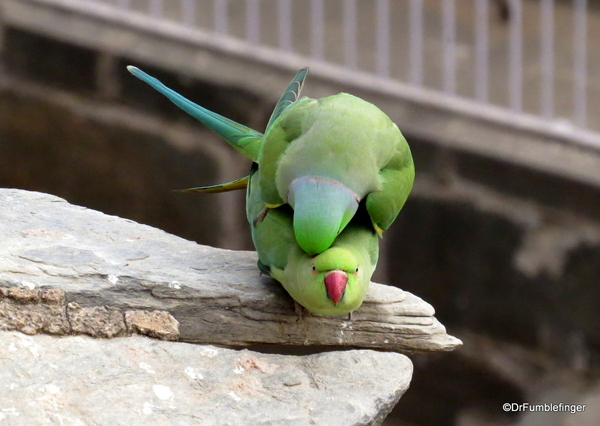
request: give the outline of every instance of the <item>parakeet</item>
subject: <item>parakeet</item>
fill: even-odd
[[[338,315],[350,313],[361,306],[377,263],[379,247],[378,237],[363,206],[339,235],[335,239],[331,246],[317,255],[310,255],[301,248],[296,241],[293,228],[293,217],[295,213],[288,204],[265,211],[261,191],[259,166],[255,163],[247,187],[247,216],[252,232],[252,238],[259,257],[259,269],[280,282],[293,299],[312,313],[323,315]]]
[[[305,252],[315,255],[327,250],[354,216],[359,206],[363,201],[375,231],[380,234],[392,224],[405,202],[412,188],[414,177],[414,166],[409,147],[397,126],[377,107],[357,97],[343,93],[319,99],[298,98],[302,86],[308,72],[307,68],[300,70],[294,78],[279,101],[269,121],[264,135],[195,104],[165,86],[161,82],[131,65],[129,71],[167,97],[178,106],[196,118],[223,137],[236,149],[258,164],[260,172],[259,182],[261,198],[267,208],[276,208],[288,203],[293,209],[293,228],[296,241]]]
[[[194,188],[194,192],[222,192],[237,189],[247,184],[246,213],[251,230],[253,242],[259,257],[258,266],[261,271],[279,281],[294,300],[312,313],[323,315],[337,315],[348,314],[360,307],[364,298],[377,263],[379,250],[378,237],[362,203],[357,213],[329,248],[317,255],[309,255],[297,243],[293,228],[293,218],[294,212],[290,206],[285,204],[276,208],[266,209],[262,200],[259,164],[253,163],[250,176],[225,184]]]

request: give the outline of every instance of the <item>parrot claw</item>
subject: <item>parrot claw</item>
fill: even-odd
[[[304,307],[296,301],[294,299],[294,310],[298,317],[296,321],[297,322],[298,322],[304,318],[306,312]]]
[[[267,207],[266,207],[254,218],[253,223],[253,227],[257,227],[256,226],[258,222],[262,222],[265,218],[268,212],[269,208]]]
[[[384,230],[379,226],[377,224],[373,223],[373,226],[376,232],[379,237],[379,238],[383,238],[383,234]]]

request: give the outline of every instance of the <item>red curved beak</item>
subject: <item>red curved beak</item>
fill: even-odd
[[[348,279],[347,275],[344,271],[338,270],[334,270],[326,273],[324,279],[325,285],[327,292],[328,298],[336,305],[342,298],[344,294]]]

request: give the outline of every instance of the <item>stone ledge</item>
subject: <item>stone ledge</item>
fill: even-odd
[[[257,343],[297,345],[325,345],[370,348],[404,352],[452,350],[462,345],[460,340],[448,335],[445,329],[434,316],[434,309],[418,297],[391,286],[372,284],[364,303],[349,322],[346,318],[308,316],[299,321],[293,309],[293,301],[276,281],[260,275],[256,266],[256,253],[225,250],[199,245],[148,226],[69,204],[65,200],[46,194],[0,188],[0,237],[4,243],[0,248],[0,287],[13,288],[3,290],[3,329],[20,330],[30,334],[40,332],[55,334],[82,333],[100,337],[110,337],[137,333],[189,342],[228,345],[247,345]]]

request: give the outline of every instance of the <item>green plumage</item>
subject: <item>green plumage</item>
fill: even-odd
[[[280,282],[293,299],[313,313],[323,315],[340,315],[349,313],[357,309],[362,303],[378,260],[378,238],[363,207],[328,249],[315,256],[308,255],[296,242],[293,227],[293,210],[287,205],[267,210],[265,216],[257,220],[264,212],[265,206],[262,200],[259,167],[255,164],[249,182],[247,193],[247,216],[252,232],[252,238],[259,257],[259,268]],[[326,274],[331,271],[343,271],[348,279],[342,299],[336,304],[329,298],[324,281]]]
[[[359,202],[366,198],[368,211],[377,230],[385,230],[390,226],[404,204],[412,187],[414,176],[414,168],[408,144],[397,127],[383,112],[373,105],[352,95],[342,93],[317,100],[302,98],[285,110],[266,132],[264,143],[260,150],[258,161],[261,167],[261,187],[265,203],[271,207],[288,202],[295,209],[294,226],[296,238],[304,250],[310,253],[319,253],[329,247],[337,235],[344,227],[357,209]],[[318,233],[311,232],[316,225],[320,228]],[[297,197],[295,193],[302,193],[302,197]]]
[[[166,86],[157,79],[151,76],[134,66],[127,66],[128,71],[140,79],[165,96],[180,108],[201,122],[229,142],[229,144],[241,153],[254,161],[258,156],[259,149],[262,145],[263,134],[204,108],[192,102]]]
[[[409,147],[397,126],[377,107],[354,96],[344,93],[319,99],[298,98],[308,71],[307,67],[299,71],[277,103],[264,135],[258,132],[196,105],[137,68],[129,66],[128,70],[167,97],[174,103],[224,138],[235,148],[254,162],[251,175],[228,183],[184,190],[190,192],[222,192],[247,186],[247,217],[251,227],[253,241],[259,256],[259,269],[277,279],[294,299],[311,312],[326,315],[337,315],[351,312],[361,305],[378,259],[378,234],[389,227],[402,208],[412,188],[414,177],[414,167]]]
[[[288,203],[294,208],[293,227],[296,240],[306,253],[317,254],[327,249],[355,214],[360,202],[364,201],[374,228],[380,234],[390,226],[402,208],[412,188],[414,177],[414,167],[409,147],[397,126],[377,107],[357,97],[344,93],[319,99],[298,98],[308,71],[306,67],[298,72],[276,105],[264,135],[195,104],[135,67],[129,66],[129,71],[169,98],[174,103],[223,137],[237,150],[259,164],[261,172],[260,183],[262,200],[269,209]]]

